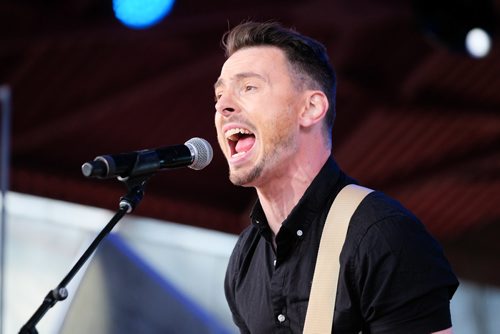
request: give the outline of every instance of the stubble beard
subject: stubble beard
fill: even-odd
[[[237,186],[251,186],[252,183],[262,175],[264,168],[266,157],[254,167],[250,171],[245,173],[231,170],[231,168],[229,172],[229,178],[232,183]]]
[[[292,133],[286,131],[282,133],[274,136],[267,147],[274,147],[273,152],[263,152],[262,157],[253,168],[248,171],[237,171],[229,169],[229,179],[234,185],[246,187],[255,186],[262,182],[266,182],[262,178],[266,171],[270,171],[275,170],[280,167],[284,156],[288,155],[295,150],[296,144]]]

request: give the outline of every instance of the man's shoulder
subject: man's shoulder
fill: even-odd
[[[380,242],[382,239],[391,243],[396,242],[401,242],[412,235],[424,235],[430,237],[424,226],[416,216],[409,210],[396,200],[379,191],[374,191],[365,197],[352,216],[347,239],[353,248],[357,248],[361,243],[368,244]]]
[[[378,191],[373,191],[364,198],[354,213],[351,219],[351,225],[359,229],[366,230],[372,228],[373,226],[382,222],[395,222],[402,221],[406,222],[411,221],[419,225],[421,225],[420,221],[414,214],[398,201],[382,192]]]
[[[351,222],[354,222],[358,224],[362,224],[365,228],[369,228],[372,225],[384,220],[392,220],[400,218],[400,219],[418,221],[418,218],[409,210],[399,202],[382,192],[378,191],[374,191],[367,195],[359,205],[352,217]]]

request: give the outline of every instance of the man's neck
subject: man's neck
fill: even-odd
[[[295,168],[289,173],[278,178],[273,179],[272,182],[268,182],[263,186],[256,187],[258,197],[270,227],[274,235],[276,236],[283,222],[300,200],[309,186],[317,175],[328,158],[328,153],[321,158],[316,158],[313,163],[305,163]]]

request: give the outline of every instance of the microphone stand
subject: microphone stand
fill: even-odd
[[[146,183],[153,174],[148,174],[139,176],[124,178],[117,178],[126,184],[128,191],[126,195],[120,198],[119,209],[116,213],[104,228],[97,236],[73,267],[56,288],[48,292],[42,303],[25,325],[21,329],[19,334],[39,334],[35,327],[49,309],[53,307],[58,302],[66,299],[68,295],[66,287],[67,285],[86,262],[101,242],[125,214],[132,212],[142,199],[144,194],[144,188]]]

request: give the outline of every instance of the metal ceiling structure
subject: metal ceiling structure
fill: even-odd
[[[338,114],[334,132],[334,153],[342,168],[365,185],[379,189],[397,198],[418,215],[434,235],[443,243],[456,270],[464,277],[500,285],[500,271],[495,268],[484,269],[487,262],[498,261],[500,221],[500,40],[496,36],[491,54],[479,60],[449,50],[421,32],[411,1],[374,0],[256,1],[251,2],[178,0],[170,16],[147,30],[130,30],[114,18],[110,1],[92,0],[49,1],[12,0],[0,2],[0,83],[10,85],[13,104],[11,190],[115,210],[125,189],[119,181],[86,179],[80,172],[80,165],[100,154],[117,153],[182,143],[195,136],[207,139],[214,146],[215,156],[212,164],[202,171],[182,169],[158,173],[148,184],[145,197],[135,214],[238,234],[248,223],[248,213],[255,199],[254,190],[234,187],[228,180],[227,164],[217,146],[214,127],[213,84],[224,61],[220,38],[227,28],[247,19],[279,21],[324,42],[338,73]],[[496,14],[500,5],[498,0],[494,3]]]

